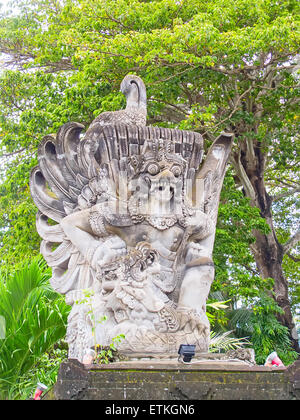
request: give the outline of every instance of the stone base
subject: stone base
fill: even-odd
[[[75,360],[69,360],[62,363],[56,385],[45,395],[44,399],[53,400],[129,400],[135,401],[158,400],[281,400],[300,399],[300,360],[289,367],[273,368],[261,366],[250,366],[245,363],[237,361],[227,361],[213,360],[199,360],[189,364],[183,364],[175,360],[147,361],[130,361],[113,363],[106,365],[97,365],[85,366]]]

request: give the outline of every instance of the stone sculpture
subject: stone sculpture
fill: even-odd
[[[39,165],[32,170],[30,184],[33,199],[39,210],[37,217],[37,229],[42,239],[41,252],[52,270],[51,284],[56,291],[66,295],[66,302],[72,306],[68,321],[67,338],[69,346],[69,357],[81,360],[95,342],[105,346],[117,335],[124,334],[125,338],[119,345],[119,351],[129,355],[136,352],[157,354],[176,353],[180,344],[195,344],[198,351],[207,352],[210,332],[206,311],[206,301],[214,275],[212,256],[220,192],[231,147],[232,134],[221,134],[212,144],[202,165],[203,140],[200,134],[181,130],[146,126],[146,91],[143,82],[136,76],[126,76],[120,87],[128,99],[125,111],[107,112],[96,118],[82,137],[83,126],[75,122],[62,125],[56,137],[46,136],[38,148]],[[96,322],[104,316],[108,319],[102,323]],[[88,304],[85,297],[88,290]]]

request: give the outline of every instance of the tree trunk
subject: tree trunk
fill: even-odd
[[[296,351],[300,353],[299,343],[298,345],[297,335],[293,334],[295,330],[295,326],[292,315],[288,293],[288,283],[285,278],[282,267],[283,247],[278,242],[273,228],[269,234],[263,234],[257,231],[254,232],[254,236],[256,237],[256,241],[252,248],[253,253],[260,275],[264,278],[270,278],[274,279],[274,297],[276,302],[283,311],[283,313],[276,315],[280,323],[288,328],[292,346]],[[271,227],[270,223],[267,224]]]
[[[251,204],[259,208],[261,215],[266,221],[270,228],[270,233],[264,234],[258,231],[253,231],[256,241],[251,247],[260,275],[264,278],[270,278],[274,279],[274,297],[276,302],[283,311],[283,313],[278,315],[278,320],[289,329],[292,346],[296,351],[300,353],[300,347],[297,339],[297,335],[293,334],[295,330],[288,293],[288,283],[285,278],[282,267],[282,262],[284,253],[283,246],[278,242],[273,224],[272,213],[271,209],[272,201],[266,190],[264,182],[265,156],[262,150],[261,144],[257,144],[252,140],[241,141],[239,149],[233,156],[232,162],[236,170],[238,176],[244,188],[245,195],[251,199]]]

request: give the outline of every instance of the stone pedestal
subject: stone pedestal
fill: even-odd
[[[60,400],[104,400],[108,402],[129,400],[134,402],[149,400],[171,401],[181,400],[283,400],[300,399],[300,360],[289,367],[277,368],[270,368],[262,366],[249,366],[244,363],[236,361],[226,362],[214,359],[210,360],[195,361],[190,364],[182,364],[175,360],[145,360],[121,362],[95,366],[84,366],[74,359],[62,363],[57,382],[53,389],[45,395],[45,399]]]

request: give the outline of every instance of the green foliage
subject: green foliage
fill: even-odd
[[[10,393],[15,399],[22,400],[27,400],[33,396],[37,386],[38,382],[46,384],[49,390],[56,382],[57,378],[58,372],[60,365],[67,357],[67,350],[59,348],[52,348],[49,352],[45,352],[38,360],[36,364],[28,371],[22,376],[18,378],[18,379],[14,386],[12,386]]]
[[[226,351],[231,349],[231,343],[238,348],[240,342],[242,348],[245,345],[249,346],[255,350],[256,363],[260,365],[264,364],[267,357],[271,352],[276,351],[286,366],[294,362],[298,355],[291,347],[288,329],[279,322],[276,316],[283,312],[281,308],[277,305],[272,297],[262,292],[258,293],[256,298],[247,298],[244,302],[244,306],[234,309],[237,305],[235,299],[223,301],[224,297],[224,291],[222,292],[211,292],[208,300],[207,313],[212,328],[211,337],[210,351]]]
[[[224,301],[213,298],[218,293],[212,292],[209,297],[207,301],[206,308],[206,314],[210,323],[212,330],[218,330],[226,327],[228,323],[228,319],[227,312],[230,305],[231,299]],[[221,299],[224,298],[222,294]]]
[[[97,325],[101,324],[107,320],[107,318],[105,315],[98,318],[94,311],[93,302],[93,298],[95,294],[93,290],[87,289],[82,289],[83,297],[75,302],[76,305],[85,305],[87,308],[86,314],[87,314],[90,320],[92,328],[92,333],[94,340],[94,346],[95,362],[101,364],[107,364],[114,360],[114,355],[117,351],[116,347],[125,337],[124,333],[112,338],[112,342],[108,346],[104,346],[97,342],[96,331]]]
[[[97,343],[95,347],[96,349],[96,353],[95,362],[99,364],[107,364],[115,360],[115,356],[117,353],[117,345],[125,338],[125,334],[119,334],[119,335],[113,338],[112,341],[109,346],[103,346],[98,344]]]
[[[221,333],[211,332],[210,338],[209,351],[209,352],[213,353],[220,352],[227,352],[231,350],[243,348],[249,345],[249,341],[245,338],[237,338],[233,336],[232,335],[232,331],[228,331]]]
[[[35,225],[36,213],[36,208],[31,198],[29,191],[28,182],[29,172],[31,168],[31,163],[22,162],[22,165],[17,166],[13,169],[7,168],[7,180],[0,186],[0,258],[2,271],[14,271],[17,265],[30,256],[35,256],[39,254],[39,247],[40,239],[37,233]]]
[[[66,319],[69,309],[64,302],[63,298],[53,291],[49,284],[50,270],[40,258],[36,258],[29,262],[24,262],[22,269],[8,275],[2,275],[0,279],[0,315],[5,319],[6,329],[5,339],[0,340],[0,394],[2,399],[18,397],[21,389],[20,382],[47,351],[65,335],[66,327]]]
[[[251,308],[234,310],[231,314],[229,327],[235,328],[235,333],[241,337],[247,336],[251,344],[255,351],[256,359],[257,364],[264,364],[267,357],[271,352],[276,351],[284,364],[288,365],[296,360],[298,355],[291,347],[288,329],[280,324],[275,315],[282,313],[282,309],[277,305],[272,297],[265,294],[261,294],[255,303]]]

